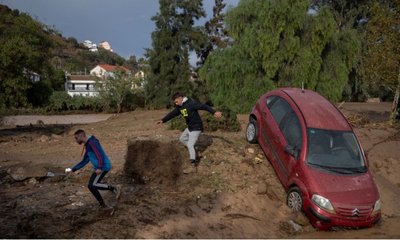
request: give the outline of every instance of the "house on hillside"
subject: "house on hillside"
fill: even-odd
[[[33,83],[36,83],[40,81],[41,79],[41,75],[33,71],[32,71],[25,69],[24,68],[23,73],[27,79],[28,80]]]
[[[83,45],[89,49],[89,51],[93,52],[97,52],[98,51],[97,46],[94,42],[93,44],[90,40],[85,40],[83,43]]]
[[[115,76],[114,72],[115,73],[117,71],[123,71],[127,74],[131,74],[131,71],[125,67],[121,66],[117,66],[105,64],[101,64],[99,65],[98,65],[91,70],[90,69],[90,74],[94,76],[96,76],[100,78],[110,78],[108,77],[114,78]]]
[[[113,50],[110,44],[106,41],[103,41],[99,43],[98,47],[102,48],[111,52],[113,52]]]
[[[95,90],[96,77],[89,75],[66,75],[65,89],[70,96],[80,95],[85,96],[93,97],[98,95],[98,91]]]

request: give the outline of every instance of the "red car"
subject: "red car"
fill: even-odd
[[[325,98],[313,91],[294,88],[280,88],[265,94],[258,100],[251,113],[246,131],[246,138],[249,143],[258,143],[271,163],[279,179],[287,192],[287,204],[294,211],[304,211],[313,226],[322,229],[329,229],[334,226],[353,227],[368,227],[379,221],[381,216],[381,205],[379,193],[369,170],[363,150],[350,124],[338,109]]]

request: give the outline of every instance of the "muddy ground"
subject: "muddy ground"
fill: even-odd
[[[383,205],[382,212],[382,221],[372,228],[360,229],[335,229],[331,231],[316,231],[302,214],[293,215],[285,205],[286,195],[271,166],[257,145],[248,145],[244,137],[247,115],[238,115],[243,129],[238,133],[216,132],[204,132],[199,141],[201,160],[197,172],[186,175],[181,171],[188,166],[188,152],[178,141],[179,131],[169,130],[167,125],[156,125],[158,121],[168,110],[130,112],[114,116],[105,121],[82,125],[45,125],[41,124],[26,126],[0,127],[0,237],[5,238],[400,238],[400,209],[397,204],[400,194],[400,142],[399,127],[385,122],[391,104],[368,104],[345,104],[340,107],[346,116],[356,124],[355,131],[368,155],[368,161],[379,189]],[[80,127],[99,138],[112,161],[114,167],[105,180],[110,183],[123,184],[122,197],[117,201],[111,192],[102,192],[106,202],[115,209],[102,210],[98,208],[95,200],[86,187],[92,169],[89,165],[76,173],[66,176],[62,175],[64,168],[72,166],[80,160],[82,147],[73,142],[73,133]]]

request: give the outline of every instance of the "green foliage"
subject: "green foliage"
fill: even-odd
[[[79,95],[72,97],[68,95],[65,91],[56,91],[50,96],[49,103],[46,109],[49,112],[72,111],[83,111],[100,112],[104,110],[103,105],[100,98],[94,97],[87,97]]]
[[[364,64],[365,77],[364,79],[368,88],[369,95],[375,97],[379,97],[384,100],[393,98],[398,82],[398,77],[400,73],[400,36],[399,32],[400,20],[400,1],[393,0],[389,1],[374,1],[369,5],[370,13],[370,19],[366,26],[367,51],[363,58]]]
[[[229,44],[229,36],[227,30],[225,29],[224,22],[225,14],[222,12],[226,5],[222,0],[216,0],[213,9],[213,15],[211,19],[205,23],[204,28],[204,38],[199,38],[197,43],[199,46],[196,51],[197,55],[200,60],[197,64],[198,66],[202,66],[210,53],[218,48],[226,48]]]
[[[341,100],[343,90],[347,85],[349,75],[355,65],[360,53],[361,45],[357,31],[350,29],[338,29],[333,15],[328,8],[321,7],[316,14],[309,14],[309,0],[298,0],[294,1],[284,0],[259,1],[255,0],[242,0],[237,7],[229,11],[226,19],[229,32],[233,39],[233,45],[228,48],[213,52],[207,59],[204,65],[200,70],[200,78],[205,81],[210,93],[211,99],[215,105],[228,104],[235,111],[248,113],[260,95],[276,87],[301,87],[303,83],[308,89],[315,90],[333,101]]]
[[[126,111],[132,111],[139,107],[140,108],[144,108],[145,106],[145,98],[144,93],[142,90],[138,90],[136,91],[126,91],[125,94],[123,102],[121,104],[121,110]]]
[[[250,112],[252,107],[261,94],[274,87],[274,83],[270,79],[265,79],[262,75],[262,71],[254,60],[248,59],[246,61],[241,52],[237,51],[235,46],[234,46],[223,51],[214,51],[214,53],[209,56],[205,64],[200,70],[201,79],[205,81],[211,98],[214,105],[228,105],[234,112]]]
[[[115,77],[111,77],[104,79],[99,79],[96,85],[96,89],[98,89],[100,98],[104,104],[106,110],[116,109],[117,113],[121,111],[123,107],[127,109],[133,109],[137,107],[136,103],[140,105],[142,101],[140,95],[135,93],[133,89],[135,84],[135,80],[133,76],[128,75],[121,71],[115,72]]]
[[[222,118],[220,119],[214,117],[213,115],[209,114],[202,114],[202,118],[204,123],[204,127],[205,131],[214,131],[221,130],[231,132],[237,132],[241,130],[241,129],[240,123],[237,118],[237,114],[228,107],[225,105],[222,106],[217,109],[222,112]]]
[[[71,104],[71,96],[69,96],[67,92],[63,91],[55,91],[50,97],[48,106],[47,107],[48,111],[64,111],[69,110],[69,108]]]
[[[23,13],[21,14],[17,11],[12,11],[6,6],[0,5],[0,86],[0,107],[24,107],[29,106],[27,95],[29,90],[32,86],[29,80],[29,76],[33,72],[46,76],[46,72],[49,68],[49,64],[48,60],[50,55],[50,50],[52,46],[52,42],[49,35],[46,31],[46,28],[40,23],[31,19],[29,16]]]
[[[69,37],[67,40],[67,42],[71,44],[75,47],[77,47],[75,48],[79,47],[79,44],[76,38],[72,37]]]
[[[64,90],[65,80],[65,74],[63,70],[59,69],[54,69],[49,78],[50,78],[51,86],[53,90],[58,91]]]
[[[43,80],[32,84],[32,87],[28,90],[27,94],[28,93],[27,97],[30,104],[34,107],[42,107],[49,103],[49,99],[53,91],[53,88],[51,87],[51,83],[48,81]]]
[[[198,38],[202,38],[202,32],[200,28],[193,27],[194,21],[205,16],[201,0],[184,0],[180,1],[166,0],[160,0],[160,12],[152,18],[156,25],[156,29],[152,34],[152,49],[148,49],[146,54],[149,59],[150,73],[146,79],[147,83],[145,87],[146,99],[150,105],[157,107],[169,106],[171,102],[170,97],[174,92],[179,91],[190,94],[192,89],[189,83],[190,70],[189,59],[189,52],[195,48],[195,43]]]

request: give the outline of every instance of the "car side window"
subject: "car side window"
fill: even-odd
[[[296,148],[294,149],[300,150],[302,146],[302,137],[301,126],[298,118],[295,113],[291,110],[285,117],[280,126],[280,128],[285,138],[289,145],[290,145]]]
[[[280,125],[281,122],[285,115],[292,110],[290,106],[285,100],[280,97],[276,96],[272,96],[269,98],[273,97],[275,99],[271,99],[269,102],[267,98],[267,106],[271,112],[272,115],[278,125]]]
[[[267,107],[270,108],[270,106],[274,103],[277,98],[276,96],[269,96],[266,100]]]

